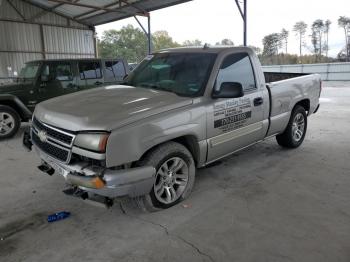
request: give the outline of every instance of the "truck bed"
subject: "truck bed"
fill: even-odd
[[[308,75],[309,74],[301,73],[290,73],[272,72],[264,72],[265,79],[266,83],[276,82],[278,81],[285,80],[302,76]]]
[[[290,117],[290,114],[297,101],[304,101],[309,107],[309,114],[313,113],[319,103],[319,97],[321,90],[321,79],[320,75],[316,74],[281,73],[269,73],[264,73],[266,78],[267,88],[269,92],[270,100],[270,119],[271,121],[268,135],[272,135],[281,132],[286,127]]]

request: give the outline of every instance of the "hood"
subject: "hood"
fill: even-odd
[[[63,96],[46,101],[37,105],[34,113],[36,118],[45,123],[64,129],[72,131],[109,131],[131,123],[144,118],[192,104],[192,99],[178,96],[173,93],[151,89],[142,88],[120,85],[112,85],[105,87],[79,92],[69,95]]]
[[[21,83],[14,82],[12,83],[7,84],[3,85],[0,85],[0,94],[11,94],[11,93],[22,89],[23,88],[23,84]]]

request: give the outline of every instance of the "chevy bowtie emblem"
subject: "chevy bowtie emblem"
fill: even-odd
[[[40,141],[44,143],[47,142],[47,133],[44,131],[40,131],[38,132],[38,136],[40,140]]]

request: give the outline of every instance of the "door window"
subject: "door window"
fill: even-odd
[[[126,74],[123,62],[119,61],[105,61],[105,69],[106,67],[105,74],[105,80],[107,81],[122,80]]]
[[[223,82],[237,82],[243,85],[242,86],[244,91],[248,91],[252,90],[256,88],[255,78],[251,62],[249,57],[247,53],[235,53],[237,54],[232,54],[226,57],[223,62],[219,71],[217,78],[216,85],[215,89],[218,90]]]
[[[52,73],[50,76],[51,69],[50,71],[50,66],[49,64],[45,64],[42,70],[41,76],[43,77],[41,78],[44,78],[48,80],[50,80],[51,77],[52,79]]]
[[[80,77],[82,80],[85,79],[97,79],[102,78],[101,66],[100,62],[94,61],[89,61],[87,62],[79,62],[79,69]]]
[[[45,64],[42,71],[42,77],[44,77],[49,81],[55,80],[62,81],[71,81],[73,78],[71,67],[70,63],[52,63],[48,64]]]
[[[60,63],[56,65],[55,70],[56,74],[55,75],[55,79],[61,81],[71,81],[73,77],[72,75],[71,64],[69,63]]]

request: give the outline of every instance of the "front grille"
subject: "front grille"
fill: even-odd
[[[46,132],[48,136],[61,142],[64,144],[68,145],[68,146],[72,144],[73,137],[74,137],[73,135],[69,135],[55,130],[45,125],[40,122],[34,117],[33,119],[33,123],[36,128],[40,131],[44,131]]]
[[[33,119],[32,132],[32,140],[34,145],[39,149],[45,153],[58,160],[65,163],[70,163],[72,153],[71,150],[75,135],[66,131],[48,125],[41,122],[34,117]]]
[[[32,129],[32,140],[37,147],[44,152],[53,157],[63,162],[67,162],[69,161],[70,151],[65,149],[60,148],[54,145],[47,142],[42,142],[35,132]]]

